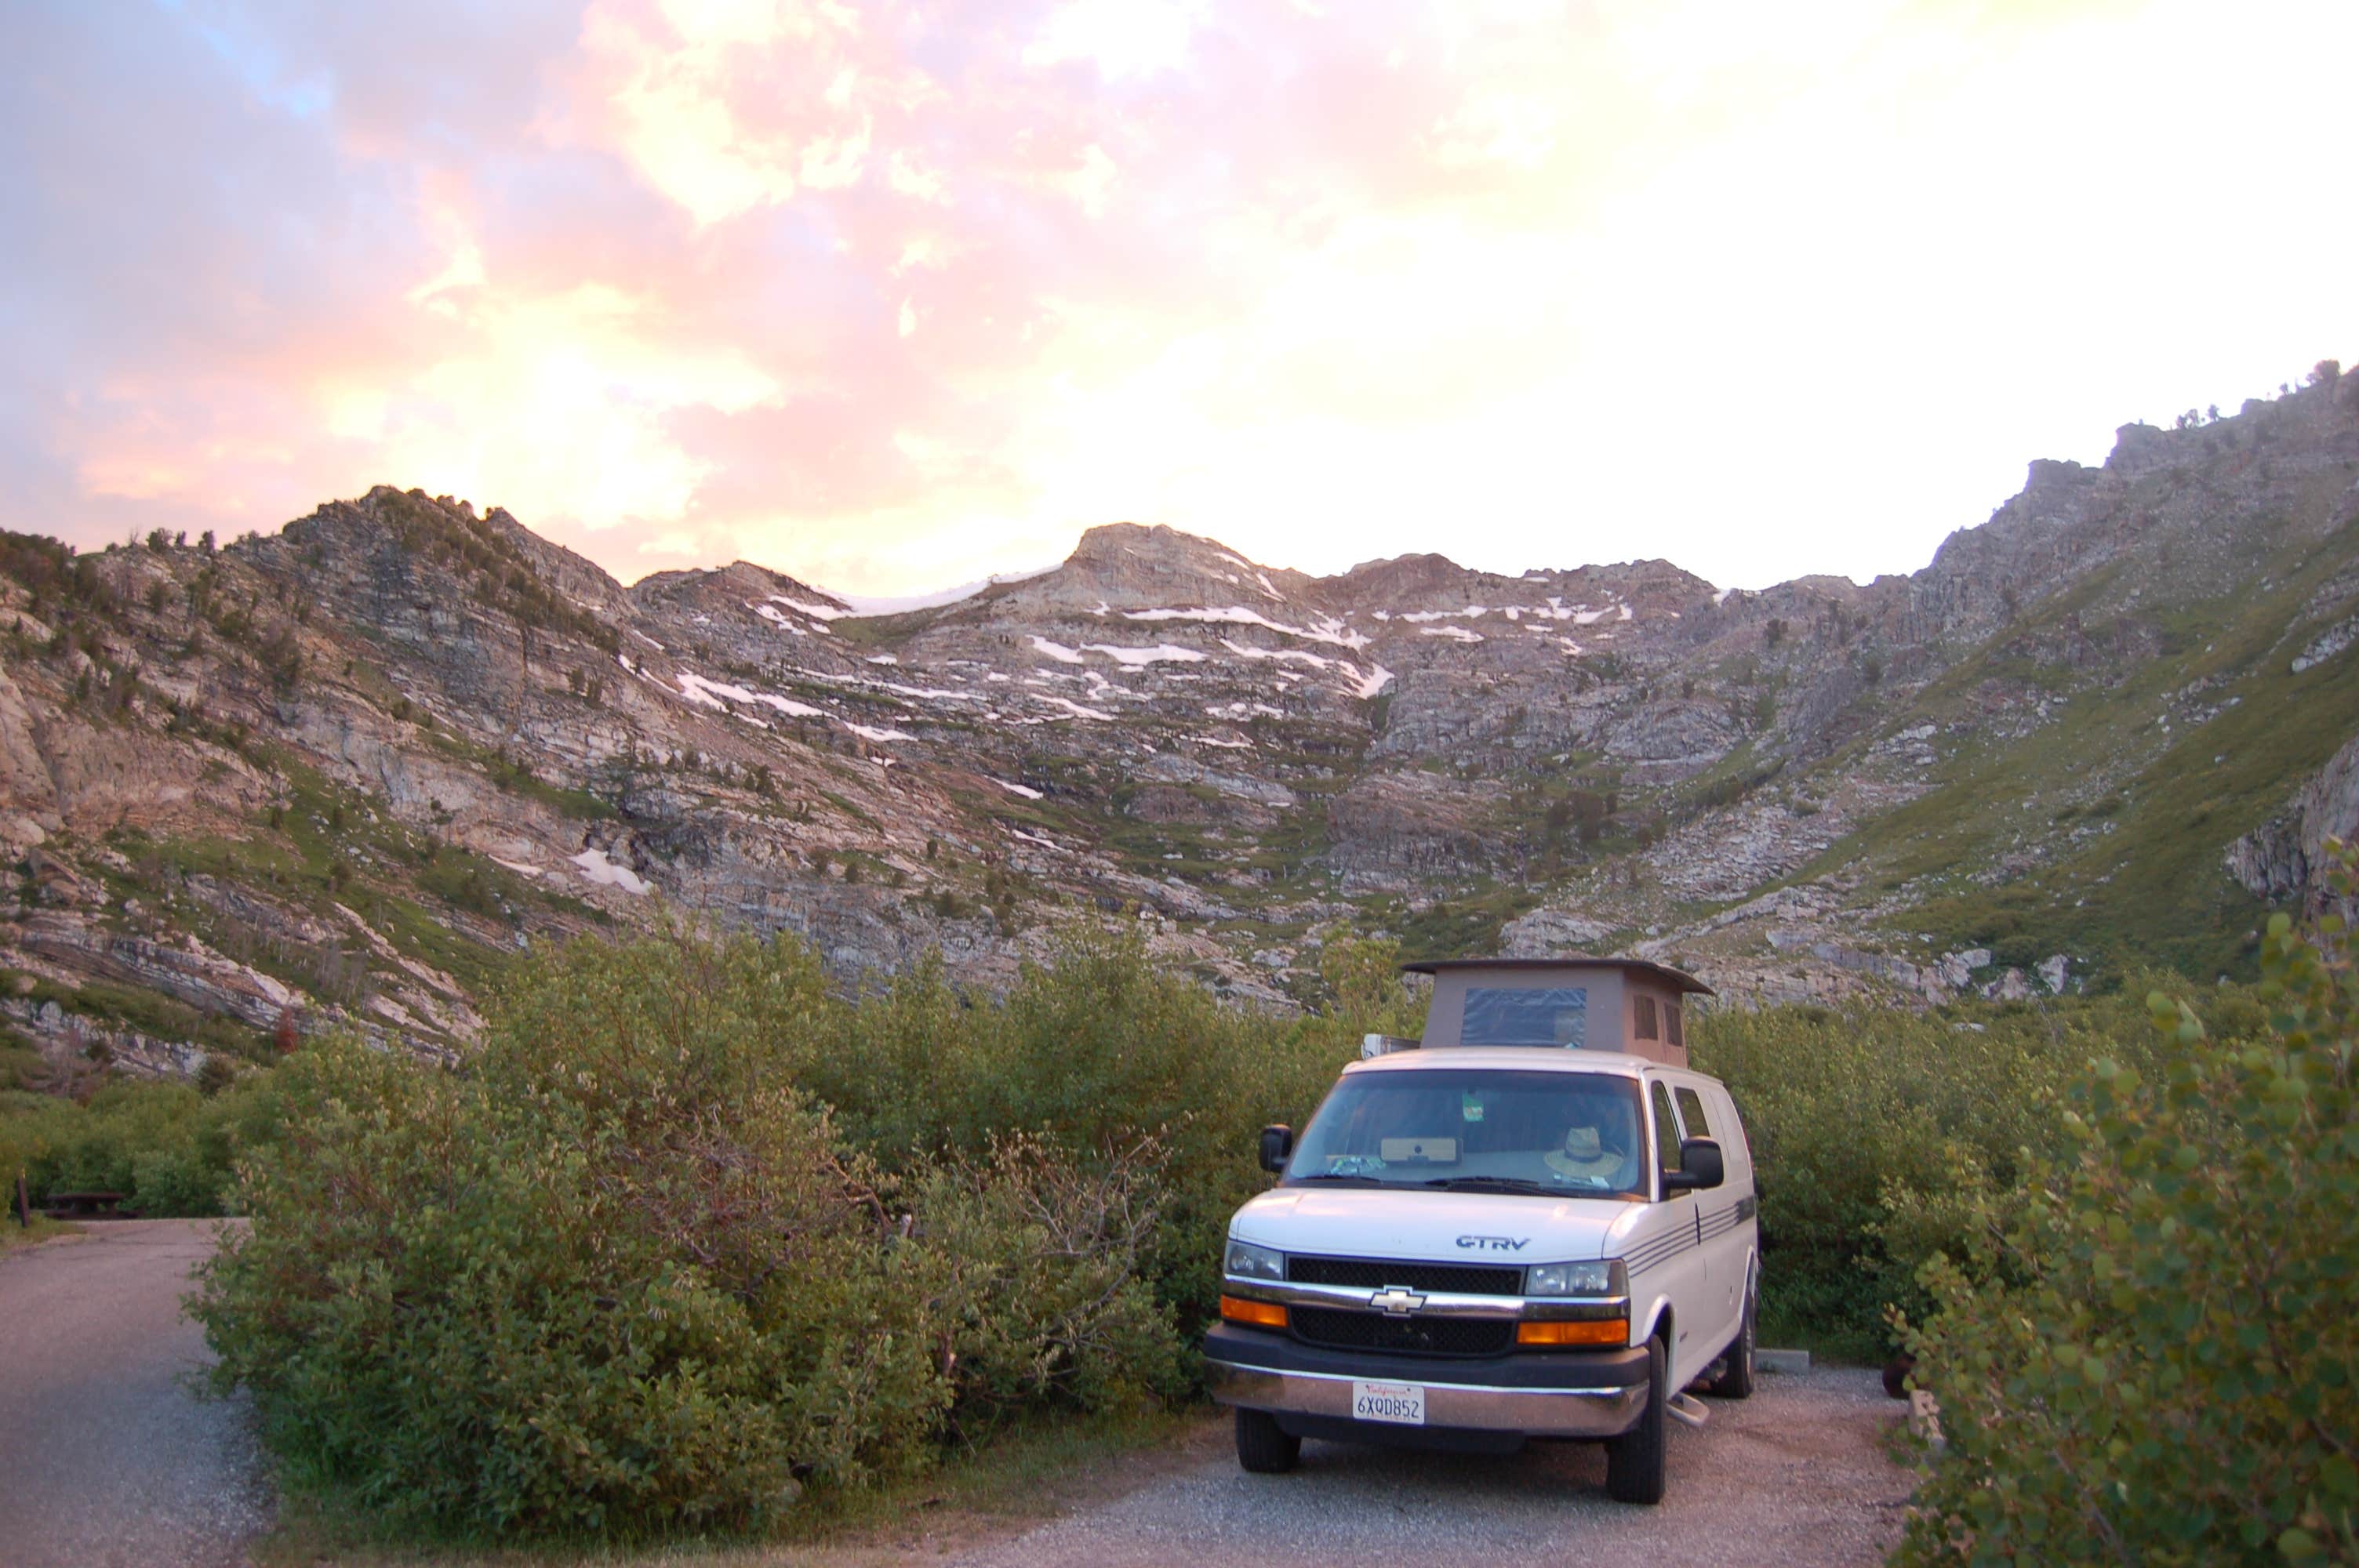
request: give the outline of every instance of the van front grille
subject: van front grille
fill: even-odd
[[[1373,1292],[1395,1285],[1419,1292],[1514,1296],[1521,1294],[1522,1271],[1514,1267],[1491,1267],[1291,1255],[1288,1260],[1288,1279],[1293,1282],[1365,1288]]]
[[[1296,1306],[1289,1310],[1289,1322],[1296,1335],[1308,1343],[1333,1347],[1451,1357],[1495,1356],[1506,1351],[1513,1346],[1516,1325],[1511,1321],[1438,1317],[1396,1317],[1378,1313]]]

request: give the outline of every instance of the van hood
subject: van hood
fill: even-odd
[[[1585,1260],[1619,1254],[1618,1239],[1636,1223],[1645,1206],[1613,1199],[1347,1188],[1284,1187],[1260,1195],[1239,1208],[1230,1225],[1231,1237],[1288,1253],[1453,1263],[1532,1264]]]

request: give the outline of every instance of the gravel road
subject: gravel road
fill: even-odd
[[[1878,1564],[1898,1532],[1911,1478],[1886,1457],[1885,1436],[1907,1408],[1884,1397],[1875,1371],[1822,1368],[1800,1377],[1764,1376],[1749,1401],[1712,1401],[1705,1430],[1672,1426],[1669,1498],[1657,1509],[1616,1505],[1603,1495],[1603,1451],[1590,1444],[1531,1445],[1515,1456],[1491,1459],[1306,1442],[1299,1469],[1276,1477],[1245,1475],[1227,1453],[1123,1498],[954,1560],[965,1568],[1130,1568],[1169,1564],[1319,1564],[1420,1562],[1672,1562],[1684,1567]]]
[[[179,1312],[190,1266],[211,1253],[218,1221],[112,1221],[0,1260],[0,1563],[19,1568],[209,1568],[245,1562],[244,1545],[270,1522],[270,1497],[259,1455],[236,1406],[195,1400],[183,1386],[184,1376],[206,1359],[201,1332]]]

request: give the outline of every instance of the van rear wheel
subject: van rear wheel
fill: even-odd
[[[1607,1492],[1616,1501],[1651,1506],[1660,1502],[1665,1493],[1667,1474],[1668,1352],[1660,1336],[1648,1339],[1649,1379],[1647,1402],[1638,1424],[1629,1432],[1606,1441]]]
[[[1234,1411],[1235,1449],[1241,1468],[1252,1474],[1278,1474],[1293,1470],[1299,1460],[1302,1440],[1286,1433],[1268,1411],[1238,1407]]]

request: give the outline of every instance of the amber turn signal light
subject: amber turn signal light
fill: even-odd
[[[1518,1324],[1516,1340],[1519,1345],[1543,1346],[1621,1346],[1627,1343],[1628,1326],[1625,1319],[1603,1320],[1552,1321],[1526,1321]]]
[[[1288,1324],[1287,1308],[1279,1304],[1223,1295],[1220,1299],[1220,1314],[1226,1321],[1259,1326],[1284,1329]]]

